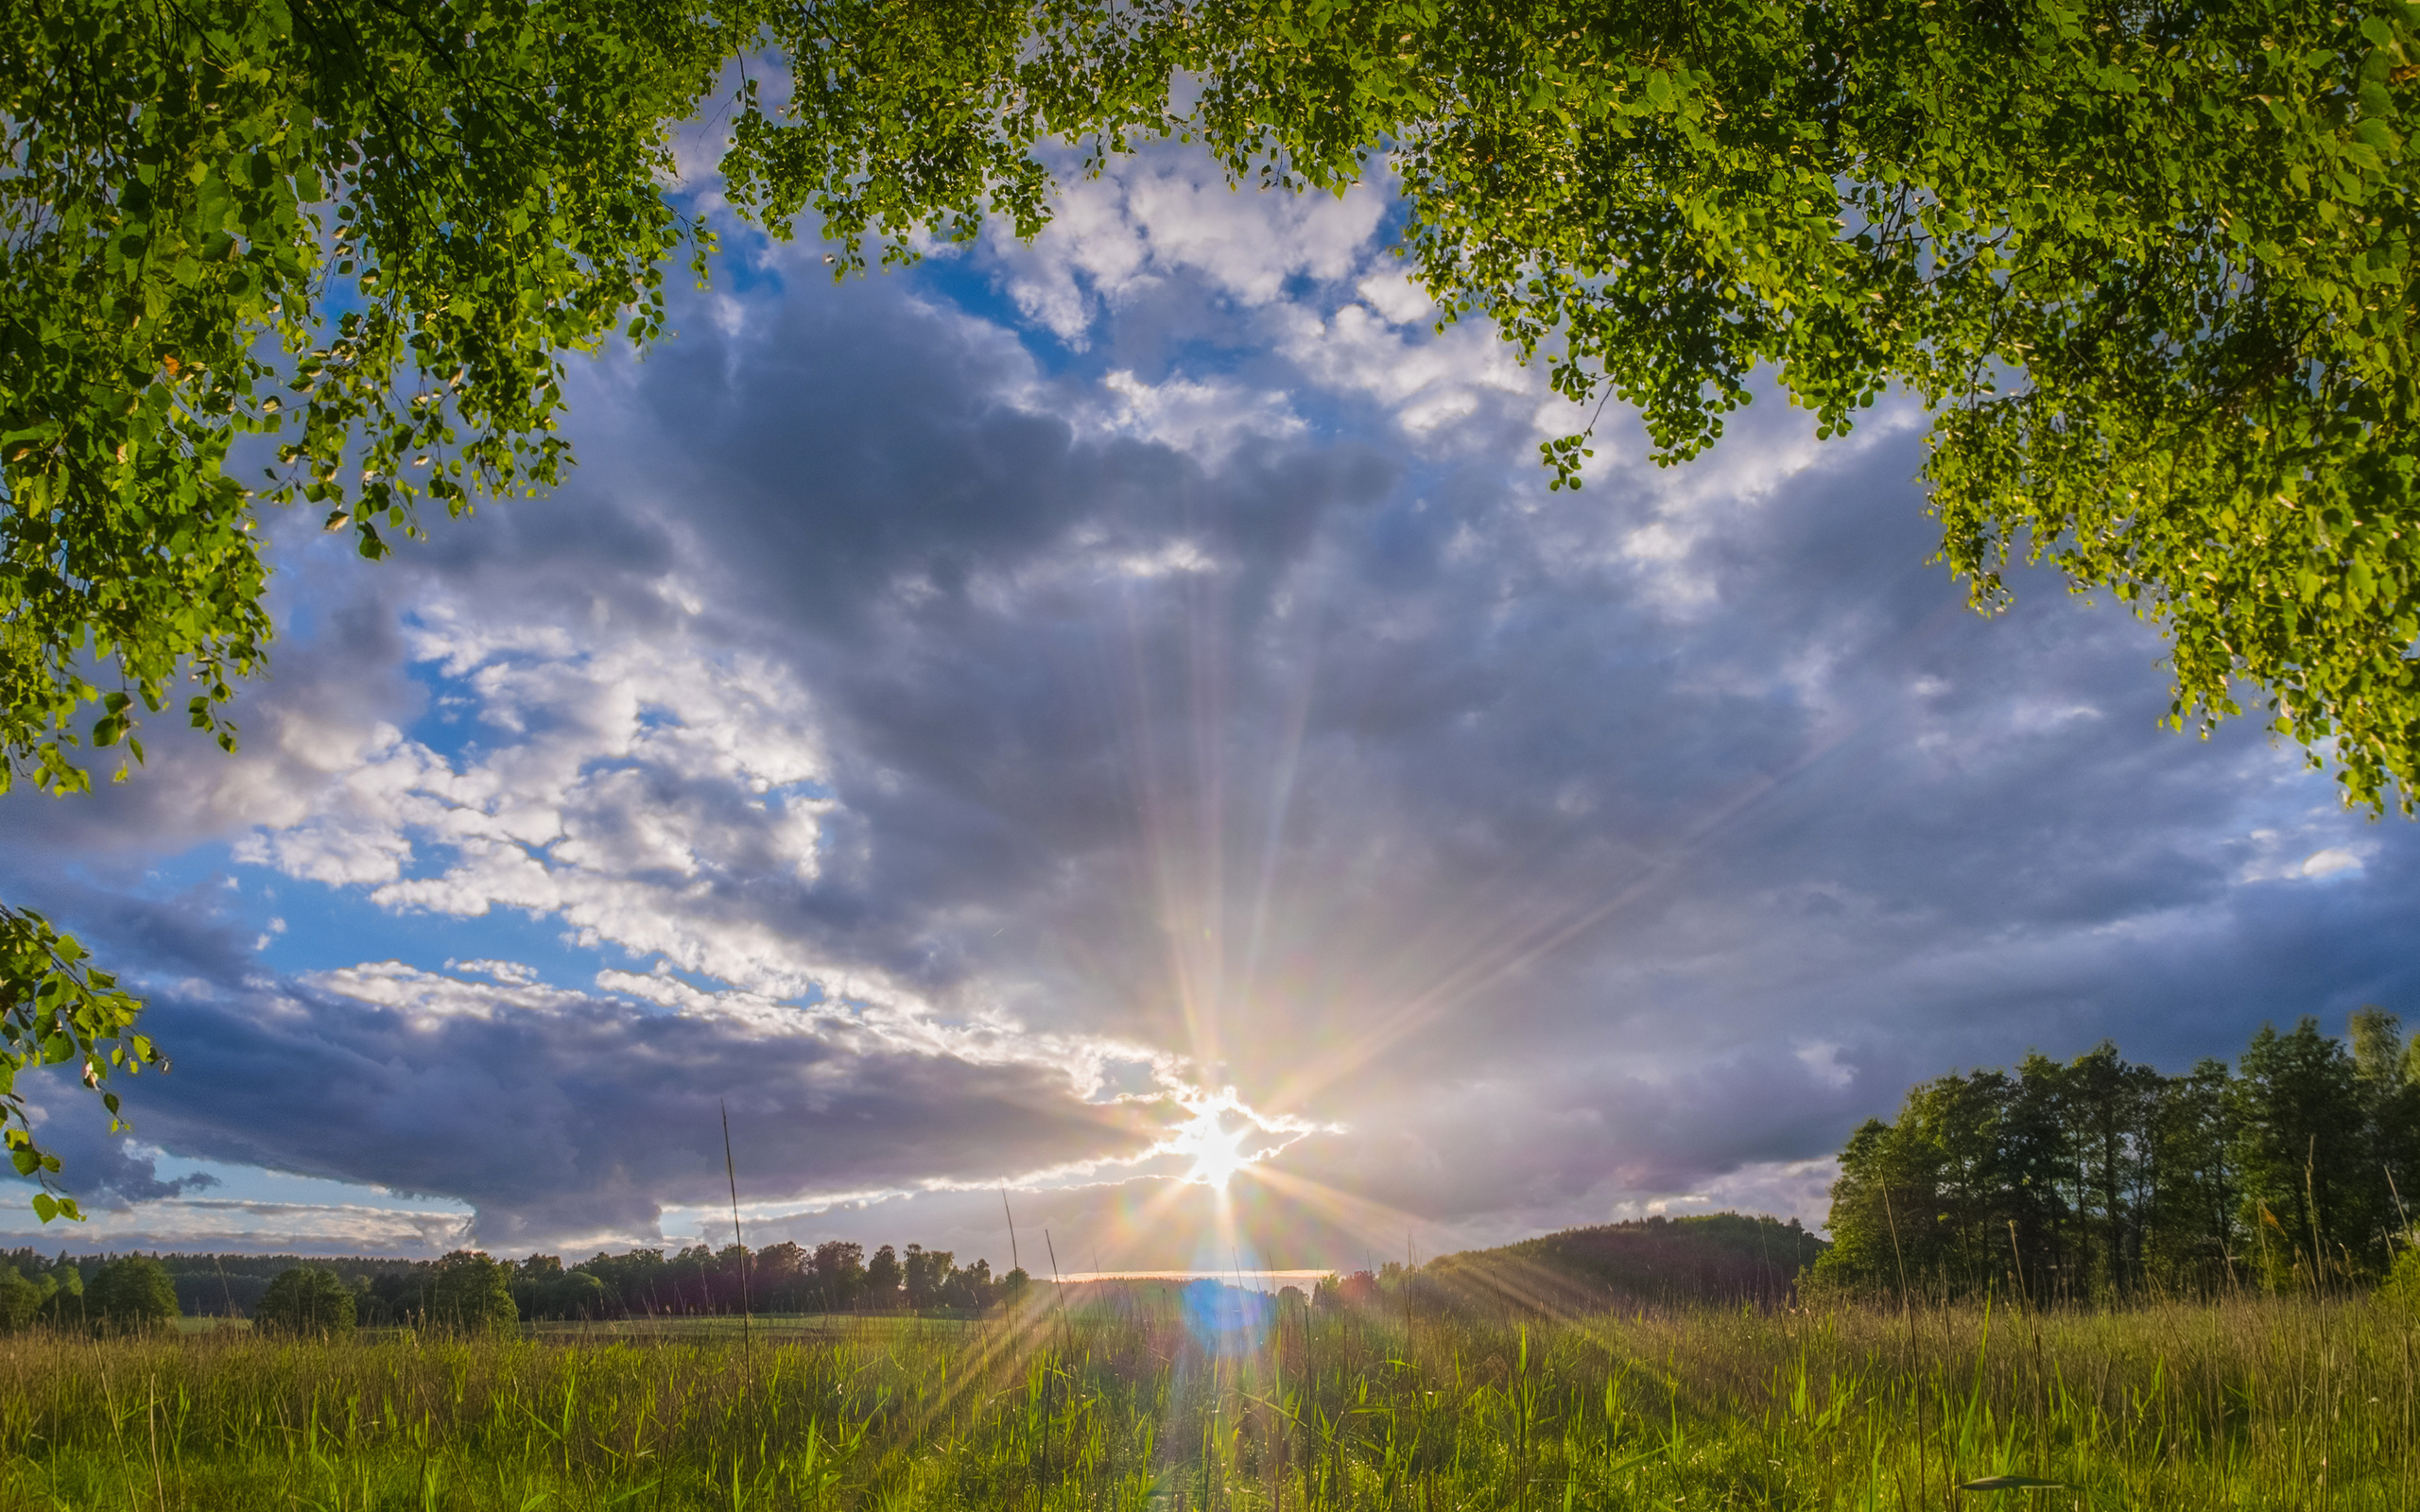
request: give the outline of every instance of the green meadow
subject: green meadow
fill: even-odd
[[[36,1330],[0,1339],[0,1507],[84,1509],[913,1508],[1414,1509],[2092,1507],[2397,1508],[2420,1505],[2413,1331],[2402,1312],[2368,1300],[2256,1297],[2106,1312],[1855,1306],[1799,1312],[1680,1311],[1523,1320],[1287,1308],[1259,1337],[1217,1344],[1194,1334],[1170,1294],[1139,1292],[977,1321],[786,1319],[541,1331],[515,1339],[382,1332],[339,1342],[290,1342],[231,1327],[107,1340]]]

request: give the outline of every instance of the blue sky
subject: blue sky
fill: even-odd
[[[1168,146],[1065,191],[1052,230],[834,287],[817,248],[732,234],[716,289],[678,295],[675,340],[579,366],[569,429],[582,465],[554,497],[490,506],[375,566],[279,516],[274,670],[243,696],[238,756],[155,727],[148,768],[89,799],[0,799],[0,895],[43,906],[142,984],[177,1070],[129,1088],[135,1135],[112,1141],[66,1087],[39,1094],[44,1125],[96,1219],[44,1245],[520,1254],[681,1242],[713,1231],[729,1108],[751,1242],[839,1236],[1006,1257],[1003,1200],[1094,1266],[1327,1265],[1652,1211],[1739,1207],[1822,1219],[1829,1153],[1917,1077],[2100,1040],[2170,1068],[2236,1050],[2260,1021],[2415,1004],[2415,831],[2342,810],[2329,778],[2245,723],[2204,742],[2158,729],[2169,697],[2154,630],[2038,573],[1988,622],[1937,566],[1919,485],[1923,416],[1890,403],[1835,442],[1769,392],[1697,463],[1655,470],[1629,416],[1608,409],[1586,490],[1549,493],[1535,448],[1580,421],[1478,324],[1445,331],[1390,258],[1384,194],[1298,199],[1230,191],[1200,157]]]

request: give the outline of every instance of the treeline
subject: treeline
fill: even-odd
[[[986,1258],[959,1266],[953,1251],[881,1246],[869,1257],[857,1242],[829,1241],[810,1248],[787,1241],[752,1251],[735,1244],[717,1250],[699,1245],[667,1255],[658,1248],[598,1255],[567,1268],[555,1257],[537,1255],[513,1264],[512,1288],[527,1317],[719,1314],[750,1310],[773,1313],[912,1312],[923,1314],[976,1314],[1011,1299],[1028,1284],[1021,1268],[995,1277]]]
[[[569,1266],[553,1254],[497,1261],[476,1251],[460,1251],[438,1261],[184,1254],[133,1257],[159,1273],[180,1312],[191,1315],[254,1316],[279,1277],[301,1268],[326,1274],[351,1296],[354,1318],[364,1327],[403,1326],[493,1311],[489,1293],[500,1289],[521,1319],[609,1319],[755,1313],[788,1314],[852,1312],[973,1315],[1013,1299],[1029,1282],[1021,1268],[994,1276],[986,1258],[960,1266],[953,1251],[881,1246],[869,1257],[860,1244],[834,1240],[810,1248],[787,1242],[752,1250],[738,1245],[602,1253]],[[12,1277],[35,1296],[26,1321],[83,1318],[82,1297],[114,1260],[100,1256],[46,1258],[28,1248],[0,1256],[0,1322],[8,1321]]]
[[[2210,1296],[2236,1287],[2288,1289],[2365,1284],[2384,1273],[2409,1230],[2420,1159],[2420,1045],[2406,1043],[2397,1016],[2369,1007],[2353,1014],[2344,1039],[2328,1036],[2308,1016],[2287,1033],[2264,1024],[2233,1065],[2211,1057],[2174,1076],[2124,1059],[2109,1041],[2065,1064],[2035,1053],[2015,1069],[1953,1074],[1910,1089],[1895,1121],[1869,1120],[1841,1151],[1828,1224],[1834,1244],[1813,1269],[1818,1283],[1848,1290],[1971,1297],[1983,1292],[2098,1303],[2149,1296]]]
[[[0,1329],[12,1331],[38,1324],[59,1327],[127,1330],[145,1328],[175,1318],[181,1310],[164,1269],[149,1256],[94,1257],[81,1261],[63,1256],[48,1263],[27,1248],[4,1257],[8,1263],[0,1264]]]

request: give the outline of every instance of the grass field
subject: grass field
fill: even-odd
[[[1406,1509],[2090,1507],[2394,1508],[2420,1506],[2413,1332],[2403,1315],[2363,1303],[2266,1300],[2029,1317],[1977,1309],[1602,1317],[1543,1324],[1294,1313],[1254,1346],[1219,1352],[1193,1336],[1163,1296],[975,1324],[786,1319],[739,1338],[729,1323],[470,1342],[399,1334],[337,1344],[283,1344],[236,1328],[112,1342],[30,1333],[0,1340],[0,1508],[934,1508]],[[2058,1482],[2054,1488],[1960,1491],[1960,1485],[2004,1474]]]

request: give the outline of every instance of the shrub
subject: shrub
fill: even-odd
[[[2379,1289],[2379,1298],[2412,1313],[2420,1313],[2420,1248],[2407,1243],[2397,1254]]]
[[[285,1270],[271,1281],[255,1309],[255,1328],[265,1332],[311,1336],[346,1335],[354,1332],[357,1320],[355,1296],[333,1271],[314,1266],[297,1266]]]
[[[587,1272],[575,1270],[566,1272],[550,1281],[539,1294],[544,1316],[561,1319],[582,1319],[602,1318],[606,1314],[606,1293],[598,1278]]]

